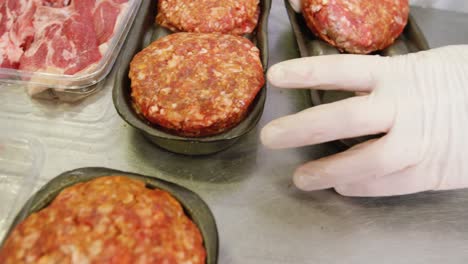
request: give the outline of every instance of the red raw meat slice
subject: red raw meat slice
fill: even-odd
[[[2,36],[9,30],[8,26],[7,9],[6,0],[0,0],[0,36]]]
[[[17,17],[17,18],[11,29],[10,33],[10,37],[13,41],[15,43],[20,46],[23,50],[27,49],[33,40],[35,32],[33,23],[33,19],[37,6],[34,1],[26,2],[25,0],[25,7]],[[16,0],[9,0],[14,1]]]
[[[60,8],[68,6],[70,4],[71,0],[42,0],[42,5],[47,6],[58,8]]]
[[[128,6],[128,0],[0,0],[0,68],[18,68],[22,70],[37,72],[38,71],[71,75],[88,70],[99,62],[107,48],[108,43],[114,34],[116,26],[123,12]]]
[[[24,52],[24,49],[32,42],[34,34],[33,20],[34,13],[36,9],[36,3],[30,0],[0,0],[0,67],[9,68],[17,68],[19,65],[20,59]]]
[[[34,38],[34,42],[24,54],[20,66],[20,70],[37,71],[44,71],[54,73],[63,73],[69,75],[85,70],[100,60],[102,56],[99,50],[97,38],[95,31],[94,26],[90,21],[93,21],[90,6],[91,8],[96,0],[82,0],[78,1],[72,1],[69,6],[62,8],[56,8],[45,6],[39,6],[36,11],[34,25],[36,32]]]
[[[129,0],[96,0],[94,11],[93,9],[94,25],[98,39],[99,44],[102,44],[106,42],[113,36],[118,20],[119,16],[122,12],[127,6],[126,4]]]
[[[15,53],[15,49],[10,47],[11,44],[9,38],[9,31],[11,27],[12,21],[9,19],[7,11],[7,4],[6,0],[0,0],[0,67],[4,67],[9,68],[13,67],[12,63],[8,55],[8,51]]]

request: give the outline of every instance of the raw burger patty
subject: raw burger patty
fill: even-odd
[[[205,263],[205,251],[199,230],[184,213],[182,207],[171,195],[164,191],[147,189],[143,182],[120,176],[109,176],[99,178],[64,189],[48,207],[31,215],[15,228],[0,251],[0,263],[6,264],[13,263],[151,263]]]
[[[343,51],[366,54],[377,50],[381,50],[392,44],[396,38],[400,35],[407,23],[409,12],[409,7],[408,0],[304,0],[302,9],[304,17],[309,28],[319,37]]]
[[[257,25],[260,10],[259,7],[259,0],[164,0],[160,0],[158,7],[158,14],[156,19],[159,24],[174,31],[210,33],[229,33],[241,35],[242,34],[251,33]]]
[[[129,76],[131,80],[132,96],[136,110],[152,123],[158,125],[175,134],[183,136],[196,137],[212,135],[223,132],[239,123],[246,116],[250,105],[265,82],[258,49],[246,38],[232,35],[195,33],[175,33],[156,41],[135,56],[131,62]]]

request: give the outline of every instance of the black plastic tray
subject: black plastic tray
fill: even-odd
[[[296,13],[290,4],[288,0],[285,0],[286,8],[297,43],[301,57],[305,57],[336,54],[340,53],[336,48],[315,36],[307,26],[305,21],[301,13]],[[428,43],[425,37],[410,13],[408,23],[400,37],[390,47],[378,52],[372,54],[379,54],[383,56],[390,56],[401,55],[430,49]],[[312,106],[339,101],[354,96],[354,93],[339,91],[324,91],[310,89],[310,97]],[[375,138],[377,136],[365,136],[356,138],[344,139],[335,142],[342,148],[347,148],[363,142],[371,138]]]
[[[132,178],[144,182],[149,189],[160,189],[168,192],[176,198],[182,205],[186,214],[191,218],[198,227],[202,235],[207,255],[206,264],[217,264],[218,254],[218,233],[215,220],[207,204],[195,193],[181,186],[162,180],[147,176],[105,168],[91,168],[81,168],[65,172],[61,174],[49,182],[28,200],[25,205],[16,216],[1,245],[4,243],[14,227],[30,215],[48,206],[62,190],[75,184],[88,181],[99,177],[117,175]]]
[[[150,123],[141,116],[136,113],[132,105],[130,83],[128,76],[130,62],[135,54],[143,49],[157,39],[172,33],[172,32],[160,26],[155,23],[155,18],[157,14],[157,1],[151,0],[145,0],[132,30],[130,33],[125,53],[120,62],[121,67],[116,76],[116,80],[113,95],[114,106],[121,117],[132,126],[143,133],[150,141],[169,151],[182,154],[191,155],[203,155],[215,153],[225,149],[229,147],[233,144],[242,136],[246,134],[256,126],[262,115],[266,97],[266,84],[260,91],[253,102],[247,117],[236,126],[228,131],[217,135],[207,137],[195,138],[177,136],[166,132],[157,126]],[[261,0],[261,13],[257,27],[253,34],[246,36],[260,49],[261,62],[266,72],[268,61],[268,39],[267,34],[268,18],[271,5],[271,0]]]

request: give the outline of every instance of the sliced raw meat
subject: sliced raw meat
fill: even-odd
[[[10,33],[10,37],[16,45],[19,45],[23,50],[27,49],[33,40],[34,35],[35,31],[33,23],[33,17],[37,8],[35,1],[31,1],[26,3],[21,13],[17,15],[17,18],[15,22],[12,26]],[[16,0],[9,0],[14,1]]]
[[[95,7],[93,10],[94,25],[98,39],[98,43],[102,44],[108,41],[114,34],[115,29],[118,22],[119,17],[121,18],[120,14],[123,14],[124,9],[129,5],[125,4],[129,1],[127,0],[96,0]]]
[[[42,0],[42,5],[47,6],[59,8],[65,7],[69,5],[71,1],[72,0]]]
[[[96,0],[81,0],[79,1],[74,1],[67,7],[58,9],[46,6],[38,6],[35,16],[34,27],[36,30],[33,43],[25,53],[21,60],[20,69],[31,71],[42,71],[72,75],[85,69],[98,62],[102,56],[99,51],[97,37],[92,23],[88,23],[93,20],[90,8]]]
[[[28,0],[0,0],[0,67],[13,68],[18,68],[20,61],[20,59],[24,52],[24,48],[28,46],[33,41],[34,30],[32,22],[32,18],[36,9],[36,5],[35,2]]]
[[[97,64],[107,50],[108,43],[115,33],[116,24],[124,17],[122,15],[129,5],[127,0],[0,0],[0,68],[9,68],[20,69],[25,71],[58,73],[72,75],[88,70]]]

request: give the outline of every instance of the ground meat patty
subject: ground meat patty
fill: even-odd
[[[129,76],[131,80],[132,96],[136,110],[152,123],[156,124],[177,135],[195,137],[213,135],[223,132],[239,123],[247,114],[249,106],[265,82],[262,66],[259,56],[259,51],[248,39],[234,35],[191,33],[175,33],[160,39],[156,41],[135,56],[130,65]]]
[[[156,19],[157,23],[174,31],[209,33],[230,33],[239,35],[249,33],[253,31],[257,24],[260,11],[259,6],[259,0],[228,0],[224,1],[214,0],[160,0],[158,7],[158,14]]]
[[[50,206],[30,216],[15,228],[0,251],[0,263],[6,264],[15,263],[168,263],[205,263],[205,249],[203,248],[201,234],[193,222],[185,215],[181,206],[171,195],[164,191],[147,189],[143,182],[119,176],[108,176],[72,186],[62,191]]]
[[[397,37],[401,34],[407,22],[409,13],[409,7],[408,0],[304,0],[302,9],[304,17],[309,28],[318,36],[343,51],[366,54],[374,51],[383,49],[392,44]]]

